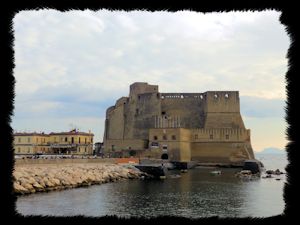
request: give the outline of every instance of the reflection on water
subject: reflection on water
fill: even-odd
[[[17,203],[17,210],[24,215],[47,215],[66,216],[79,215],[94,216],[115,215],[124,217],[133,216],[140,216],[153,217],[161,215],[181,216],[191,218],[195,218],[212,216],[231,217],[243,217],[247,216],[258,217],[266,217],[281,214],[284,208],[283,194],[284,178],[282,174],[282,180],[278,181],[274,179],[259,179],[255,181],[242,181],[233,175],[239,170],[235,169],[222,169],[222,175],[210,175],[212,169],[204,168],[195,168],[187,173],[181,174],[181,178],[168,178],[164,180],[131,180],[92,186],[85,188],[80,188],[48,193],[41,193],[19,197]],[[284,167],[276,167],[283,170]]]

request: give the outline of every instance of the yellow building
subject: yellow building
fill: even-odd
[[[50,135],[50,147],[53,153],[58,154],[56,153],[73,154],[92,154],[93,152],[93,138],[94,134],[90,133],[81,132],[74,130],[68,132],[52,133],[48,134]]]
[[[38,153],[43,154],[78,154],[89,155],[93,153],[93,133],[80,132],[74,129],[74,130],[67,132],[58,132],[60,133],[51,132],[50,134],[40,133],[14,133],[14,148],[16,154],[34,154]]]
[[[254,155],[252,151],[250,140],[250,130],[244,129],[196,129],[174,128],[155,128],[149,130],[149,149],[144,152],[145,157],[171,159],[177,161],[196,161],[204,163],[219,163],[220,161],[224,163],[237,163],[242,162],[246,159],[253,159]]]
[[[33,132],[35,133],[15,133],[14,136],[14,143],[15,153],[18,154],[28,154],[45,153],[49,153],[49,135],[42,133],[37,133]]]

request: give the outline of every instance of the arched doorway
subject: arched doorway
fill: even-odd
[[[161,159],[168,159],[168,154],[165,153],[161,155]]]

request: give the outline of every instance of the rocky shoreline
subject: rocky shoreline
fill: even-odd
[[[13,172],[14,180],[14,190],[17,195],[28,194],[39,192],[45,192],[55,190],[59,190],[92,185],[118,181],[118,180],[131,179],[138,179],[145,175],[133,167],[126,166],[115,164],[107,164],[91,163],[89,164],[73,164],[63,165],[65,164],[53,165],[49,164],[45,165],[41,165],[19,166],[15,167],[15,171]]]

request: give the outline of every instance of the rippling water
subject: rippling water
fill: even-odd
[[[17,211],[25,215],[42,215],[71,216],[75,215],[96,216],[115,215],[123,217],[138,216],[153,217],[161,215],[181,216],[191,218],[207,217],[211,216],[230,217],[266,217],[281,214],[284,209],[283,190],[285,179],[285,175],[281,175],[282,180],[268,179],[260,179],[253,181],[242,181],[234,176],[238,169],[222,169],[222,175],[211,175],[212,168],[196,168],[182,174],[180,178],[168,178],[164,180],[128,180],[115,183],[110,183],[81,188],[45,193],[38,193],[26,196],[19,197],[17,201]],[[285,155],[258,155],[257,158],[263,162],[266,168],[274,170],[278,168],[283,172],[287,162]]]

